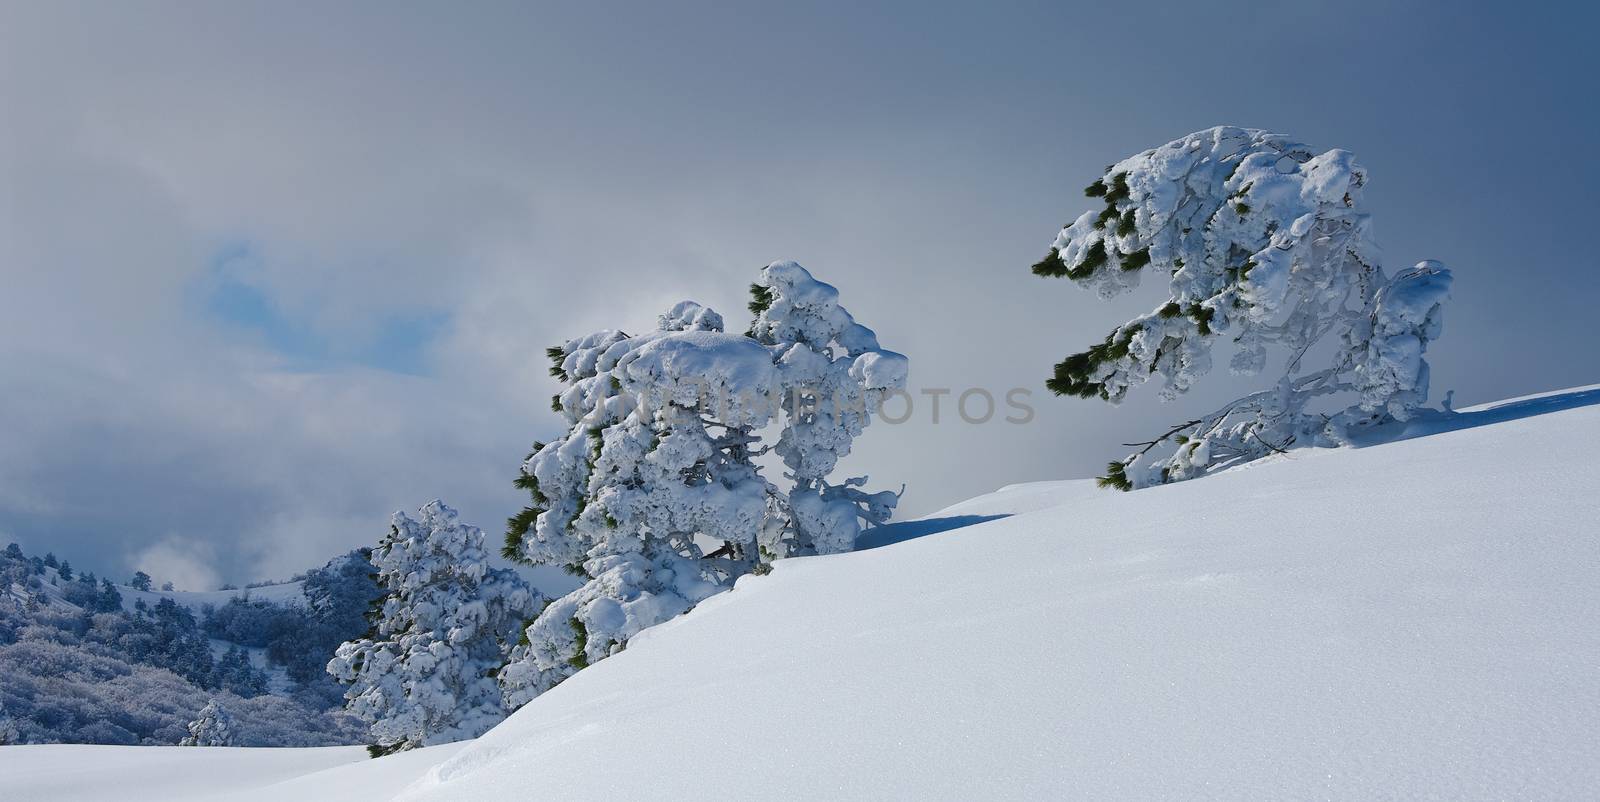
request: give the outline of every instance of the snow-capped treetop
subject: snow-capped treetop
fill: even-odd
[[[1433,261],[1391,282],[1383,272],[1362,196],[1368,175],[1347,150],[1318,151],[1281,135],[1253,129],[1219,127],[1198,132],[1115,163],[1085,193],[1104,200],[1104,210],[1086,212],[1060,231],[1046,258],[1032,268],[1037,275],[1066,277],[1108,298],[1136,286],[1147,269],[1168,277],[1168,297],[1153,310],[1117,327],[1103,342],[1060,362],[1047,386],[1058,394],[1120,401],[1131,387],[1159,375],[1165,401],[1184,393],[1212,367],[1212,348],[1224,338],[1236,348],[1229,363],[1233,372],[1252,376],[1265,368],[1269,346],[1286,355],[1285,378],[1275,390],[1247,397],[1214,414],[1175,428],[1151,445],[1179,437],[1180,453],[1131,479],[1120,475],[1146,451],[1113,466],[1108,482],[1122,487],[1196,476],[1215,464],[1230,464],[1299,443],[1343,441],[1352,426],[1372,426],[1375,412],[1402,419],[1427,398],[1427,367],[1420,354],[1439,331],[1439,306],[1448,294],[1450,273]],[[1309,398],[1354,390],[1361,398],[1351,413],[1315,420],[1300,417]],[[1330,332],[1344,340],[1331,368],[1297,377],[1305,353]]]
[[[1231,366],[1238,372],[1255,374],[1265,366],[1267,344],[1300,350],[1323,334],[1331,318],[1353,303],[1358,314],[1377,288],[1378,259],[1362,197],[1366,174],[1348,151],[1333,150],[1320,154],[1279,134],[1219,126],[1120,161],[1086,191],[1105,200],[1105,210],[1085,213],[1059,233],[1048,257],[1034,268],[1040,275],[1065,276],[1108,297],[1137,286],[1146,269],[1169,277],[1169,298],[1154,310],[1119,327],[1104,344],[1062,364],[1050,386],[1061,393],[1120,400],[1129,387],[1157,374],[1165,379],[1164,396],[1181,394],[1210,367],[1210,347],[1224,332],[1241,347]]]
[[[704,330],[662,332],[628,351],[617,362],[614,374],[631,400],[658,408],[668,405],[694,410],[704,407],[724,425],[742,428],[760,427],[770,419],[778,378],[770,352],[749,337]]]
[[[469,602],[457,605],[461,598],[453,594],[462,586],[488,586],[517,601],[530,592],[511,572],[489,568],[482,530],[459,522],[457,512],[437,499],[422,507],[416,520],[399,511],[392,516],[390,535],[371,552],[371,560],[386,591],[386,614],[377,627],[378,634],[389,634],[414,629],[444,627],[450,641],[468,640],[476,634],[480,604]],[[448,615],[458,606],[475,614],[468,620],[459,620]]]
[[[718,313],[693,301],[684,300],[678,303],[666,313],[660,316],[658,323],[658,330],[666,332],[675,331],[714,331],[719,332],[724,330],[723,319]]]
[[[751,287],[755,298],[751,306],[757,317],[751,328],[751,335],[764,344],[773,345],[804,343],[818,350],[827,350],[832,344],[841,347],[852,357],[879,348],[876,336],[871,329],[856,323],[848,311],[838,304],[839,292],[832,285],[815,280],[807,270],[794,261],[778,261],[763,269],[761,281]]]
[[[784,417],[783,431],[774,449],[796,480],[788,501],[792,514],[784,535],[767,547],[778,556],[837,552],[852,549],[862,519],[875,524],[885,522],[899,499],[894,492],[870,494],[855,489],[865,483],[865,476],[831,486],[825,480],[865,428],[885,393],[905,388],[909,362],[903,355],[880,348],[874,331],[858,323],[838,302],[838,291],[793,262],[775,262],[763,270],[761,281],[752,286],[752,309],[757,315],[751,335],[771,348],[780,370]]]

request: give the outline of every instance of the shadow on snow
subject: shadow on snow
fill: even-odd
[[[960,515],[908,521],[879,526],[863,532],[856,541],[856,551],[862,551],[894,544],[1002,518],[1009,517],[1005,514],[988,515]]]
[[[1399,429],[1388,427],[1372,432],[1370,436],[1359,438],[1356,445],[1361,446],[1375,445],[1505,422],[1587,406],[1600,404],[1600,387],[1590,387],[1529,398],[1503,402],[1470,411],[1444,411],[1431,409],[1419,411],[1416,417],[1403,424],[1398,424]]]

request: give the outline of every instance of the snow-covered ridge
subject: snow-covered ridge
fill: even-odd
[[[225,785],[225,776],[174,771],[133,791],[107,783],[106,798],[494,800],[504,798],[693,799],[708,796],[806,798],[1575,798],[1600,785],[1600,671],[1600,463],[1600,388],[1586,389],[1470,409],[1448,423],[1463,428],[1369,448],[1302,451],[1205,479],[1122,494],[1070,482],[1013,486],[904,525],[864,552],[786,561],[633,640],[628,649],[577,674],[470,744],[372,761],[308,761],[303,777],[196,797],[194,784]],[[104,765],[126,754],[99,747],[0,747],[0,777],[23,777],[23,799],[73,799],[65,780],[26,774],[19,767],[52,760]]]
[[[234,598],[265,601],[279,605],[305,605],[303,581],[291,581],[282,583],[249,588],[209,591],[142,591],[123,585],[117,587],[123,598],[124,610],[133,611],[137,602],[142,601],[152,607],[163,599],[168,599],[198,615],[204,606],[221,607]]]
[[[235,598],[266,601],[279,605],[305,605],[304,583],[298,580],[249,588],[209,591],[187,591],[139,590],[128,585],[114,584],[122,600],[122,609],[132,613],[140,600],[152,608],[163,599],[169,599],[198,616],[205,606],[220,607]],[[74,609],[78,607],[63,597],[60,579],[53,570],[41,578],[44,597],[47,604]]]

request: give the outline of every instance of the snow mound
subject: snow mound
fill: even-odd
[[[1600,554],[1599,392],[1579,391],[1526,402],[1524,418],[1505,403],[1466,413],[1487,424],[1363,449],[1305,451],[1208,478],[1129,493],[1095,492],[1078,482],[1024,484],[955,506],[864,552],[786,561],[633,640],[627,650],[582,671],[456,752],[351,763],[236,798],[475,800],[539,798],[1310,798],[1573,798],[1600,786]],[[22,748],[0,749],[0,778],[26,763]],[[939,530],[928,522],[963,517],[977,522]],[[82,761],[99,766],[103,753],[83,751]],[[35,792],[41,800],[85,797]]]

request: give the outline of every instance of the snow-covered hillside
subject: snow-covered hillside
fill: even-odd
[[[114,585],[121,598],[123,611],[133,612],[140,601],[152,608],[163,599],[169,599],[198,616],[205,606],[220,607],[232,599],[260,600],[279,605],[305,605],[304,583],[299,580],[250,588],[210,591],[169,591],[155,590],[143,591],[124,584]],[[42,602],[76,611],[80,608],[64,598],[62,590],[63,580],[53,570],[41,578]]]
[[[211,591],[142,591],[126,586],[117,586],[122,595],[124,608],[131,612],[139,601],[143,601],[152,607],[165,597],[199,615],[204,606],[220,607],[235,598],[250,600],[266,601],[278,605],[305,605],[304,584],[301,580],[248,588]]]
[[[72,746],[0,748],[0,778],[26,800],[192,798],[196,787],[211,788],[211,798],[464,800],[598,798],[1387,798],[1574,798],[1600,786],[1600,464],[1600,392],[1588,389],[1517,402],[1428,425],[1429,436],[1358,450],[1298,452],[1205,479],[1122,494],[1070,482],[1015,486],[923,519],[872,532],[862,552],[787,561],[632,641],[626,651],[584,670],[466,746],[349,763],[307,749],[304,776],[223,795],[229,774],[207,768],[206,750],[162,750],[160,759],[194,755],[135,789],[116,771],[96,790],[79,777],[42,777],[23,768],[47,758],[103,767],[129,750]]]

